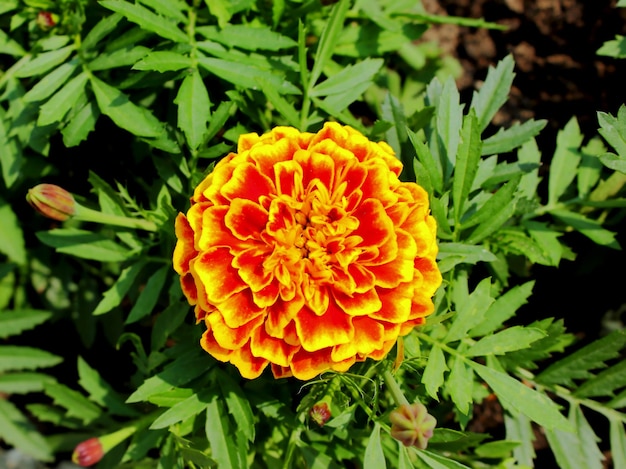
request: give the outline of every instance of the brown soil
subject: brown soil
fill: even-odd
[[[626,8],[615,8],[615,1],[605,0],[423,0],[424,7],[431,13],[484,19],[508,27],[505,31],[480,29],[445,25],[433,27],[427,32],[428,38],[439,42],[444,49],[458,58],[463,66],[463,74],[457,81],[463,96],[469,100],[473,91],[485,77],[489,66],[511,53],[516,63],[516,76],[509,102],[494,120],[494,125],[508,125],[511,121],[533,118],[548,119],[549,125],[542,135],[549,150],[555,134],[572,116],[576,116],[585,135],[593,136],[597,129],[596,111],[616,113],[620,105],[626,102],[626,59],[621,60],[599,56],[595,53],[604,42],[626,32]]]

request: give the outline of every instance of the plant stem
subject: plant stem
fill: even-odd
[[[407,405],[411,405],[410,404],[404,395],[400,387],[393,376],[389,370],[384,370],[383,376],[385,383],[395,402],[399,406]]]
[[[105,213],[77,205],[75,213],[73,217],[80,220],[113,225],[122,227],[142,229],[148,231],[157,231],[157,225],[151,221],[143,219],[138,219]]]

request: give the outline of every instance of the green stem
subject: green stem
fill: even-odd
[[[395,379],[389,370],[384,370],[383,376],[385,383],[395,402],[397,406],[410,405],[410,404],[404,395],[400,387]]]
[[[105,213],[84,207],[77,204],[73,218],[80,220],[123,227],[140,229],[148,231],[157,231],[157,225],[151,221],[143,219],[138,219]]]
[[[288,444],[287,450],[283,464],[283,469],[288,469],[292,467],[291,461],[293,458],[294,452],[302,430],[301,428],[296,428],[291,434]]]

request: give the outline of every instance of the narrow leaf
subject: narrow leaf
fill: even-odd
[[[502,355],[508,352],[528,348],[534,342],[546,336],[546,334],[543,330],[535,328],[518,326],[513,326],[492,335],[484,337],[477,342],[464,353],[467,356]]]
[[[560,219],[561,221],[570,226],[596,243],[613,249],[620,250],[621,248],[615,237],[616,233],[610,231],[603,228],[599,222],[588,218],[578,213],[560,209],[555,210],[551,210],[550,213]]]
[[[52,230],[45,232],[37,232],[36,235],[40,241],[49,246],[54,247],[57,251],[82,258],[106,262],[124,261],[131,257],[132,253],[113,241],[100,234],[85,230],[81,230],[72,228],[61,228]]]
[[[47,442],[44,438],[34,427],[27,417],[22,414],[16,406],[6,399],[0,399],[0,438],[10,445],[39,460],[44,461],[53,461],[52,452]]]
[[[438,141],[441,147],[440,153],[446,181],[451,175],[456,162],[456,156],[460,140],[460,132],[462,125],[463,114],[462,116],[463,105],[460,102],[460,96],[454,80],[450,77],[445,81],[436,109],[436,127],[438,135]]]
[[[580,162],[581,157],[578,150],[582,142],[583,136],[580,131],[576,118],[574,116],[557,135],[557,144],[555,152],[550,165],[548,186],[548,201],[549,205],[554,205],[565,192],[576,176],[577,169]]]
[[[64,62],[74,50],[75,46],[73,44],[59,49],[41,53],[35,56],[32,56],[28,62],[27,62],[18,69],[15,75],[20,78],[24,78],[39,75],[45,73]]]
[[[300,117],[297,111],[292,104],[291,104],[277,92],[273,86],[265,79],[257,76],[257,81],[262,91],[266,96],[268,100],[291,126],[298,128],[300,127]]]
[[[68,123],[61,131],[63,138],[63,142],[65,146],[70,147],[76,146],[86,139],[89,133],[95,129],[95,125],[100,114],[100,111],[95,101],[89,101],[74,114],[70,119]]]
[[[49,97],[67,81],[77,68],[79,61],[74,59],[62,64],[53,71],[47,74],[32,87],[23,97],[24,101],[29,102],[33,102],[40,101]]]
[[[337,94],[342,94],[347,92],[363,83],[370,83],[383,65],[383,59],[367,59],[354,65],[349,65],[336,74],[328,78],[314,87],[310,96],[325,96]]]
[[[239,385],[229,376],[221,370],[217,369],[215,371],[217,380],[223,397],[226,403],[229,413],[235,421],[238,431],[242,433],[250,442],[253,442],[255,437],[255,429],[254,418],[250,404],[248,399]]]
[[[381,442],[380,425],[376,422],[368,440],[364,455],[364,460],[363,469],[386,469],[387,465],[385,459]]]
[[[476,287],[474,291],[461,303],[456,303],[457,310],[454,321],[451,326],[444,340],[446,343],[456,341],[466,337],[468,331],[477,325],[481,323],[487,310],[494,300],[490,295],[491,283],[491,278],[485,278]]]
[[[463,226],[475,224],[478,219],[480,223],[471,233],[465,241],[470,244],[475,244],[480,242],[487,237],[494,233],[506,223],[514,215],[516,207],[517,200],[515,196],[515,192],[520,181],[520,177],[517,177],[507,183],[502,187],[471,217],[467,220]]]
[[[210,389],[201,391],[192,395],[186,399],[178,403],[159,416],[150,426],[150,429],[158,429],[165,428],[199,414],[205,410],[209,404],[213,396],[214,399],[215,391]]]
[[[533,461],[536,456],[534,449],[533,442],[535,438],[531,422],[525,415],[521,414],[513,415],[505,413],[504,420],[506,431],[506,436],[507,440],[516,441],[520,443],[513,451],[517,462],[522,465],[533,467]]]
[[[511,151],[523,145],[528,142],[534,137],[540,133],[543,128],[547,125],[547,120],[533,120],[531,119],[521,124],[517,123],[506,129],[500,128],[496,134],[484,140],[482,150],[482,156],[506,153]]]
[[[193,66],[192,60],[189,56],[173,51],[153,51],[144,56],[144,57],[133,65],[132,69],[137,70],[146,70],[162,72],[175,71],[185,69]]]
[[[46,351],[30,347],[22,346],[0,345],[0,373],[11,370],[28,370],[53,366],[59,364],[63,359],[58,356]]]
[[[624,430],[624,425],[620,420],[610,419],[610,442],[611,454],[614,468],[626,467],[626,434]]]
[[[42,373],[32,372],[12,372],[14,373],[0,374],[0,392],[8,394],[24,394],[43,391],[45,384],[51,382],[57,382],[54,377]]]
[[[156,305],[165,284],[168,275],[171,269],[169,266],[164,266],[153,274],[148,280],[144,288],[137,299],[126,320],[126,324],[130,324],[137,321],[150,314]]]
[[[88,78],[86,73],[81,73],[68,82],[49,99],[46,103],[41,106],[39,113],[39,117],[36,125],[43,126],[62,120],[78,100],[83,93]]]
[[[469,467],[463,464],[452,459],[446,457],[437,453],[432,452],[424,450],[419,450],[414,453],[426,464],[429,469],[470,469]]]
[[[124,400],[101,376],[98,371],[88,365],[83,358],[79,356],[78,363],[79,385],[89,394],[89,399],[106,409],[110,413],[114,415],[129,416],[137,416],[136,412],[125,404]]]
[[[54,403],[62,407],[67,410],[67,416],[72,417],[76,417],[86,424],[90,423],[102,416],[103,412],[97,405],[90,401],[80,393],[60,383],[47,383],[44,388],[46,394],[53,399]]]
[[[460,412],[465,415],[469,415],[470,409],[470,405],[472,401],[473,373],[471,368],[466,365],[465,361],[459,356],[455,356],[449,376],[446,382],[446,389],[455,405]]]
[[[0,197],[0,220],[2,220],[2,228],[0,231],[0,252],[6,254],[9,260],[19,265],[26,265],[26,251],[23,231],[20,225],[19,219],[7,201]],[[5,152],[2,148],[0,152]]]
[[[429,395],[438,401],[439,399],[437,394],[444,382],[444,374],[448,369],[442,349],[436,344],[434,344],[429,354],[427,363],[422,377],[422,381]]]
[[[264,26],[257,26],[233,24],[229,24],[209,36],[209,38],[226,45],[230,47],[236,47],[242,49],[254,51],[259,49],[275,51],[283,49],[296,47],[297,43],[291,38],[274,31],[268,27]]]
[[[475,91],[472,98],[471,107],[475,109],[478,122],[479,131],[481,132],[487,127],[498,110],[505,104],[508,99],[511,86],[515,75],[514,70],[514,64],[513,56],[509,54],[503,60],[499,61],[496,67],[489,67],[486,78],[479,91]]]
[[[457,222],[462,218],[464,206],[468,199],[475,177],[481,152],[481,148],[480,131],[475,113],[472,109],[469,114],[463,119],[463,126],[461,132],[461,140],[455,163],[452,194],[455,217]]]
[[[210,445],[213,459],[218,463],[218,467],[237,469],[243,466],[237,454],[235,439],[231,437],[228,428],[227,417],[221,409],[220,403],[216,396],[213,396],[206,408],[206,415],[205,432]]]
[[[182,82],[174,102],[178,107],[178,127],[184,132],[189,147],[193,150],[197,149],[203,142],[203,137],[207,129],[207,123],[210,118],[210,110],[211,104],[208,92],[200,74],[196,68],[192,73],[186,76]]]
[[[0,311],[0,338],[6,338],[13,335],[17,335],[23,331],[31,329],[43,323],[51,317],[52,313],[47,311],[31,309],[17,309],[19,310],[5,311]]]

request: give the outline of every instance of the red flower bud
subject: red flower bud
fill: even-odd
[[[432,415],[428,414],[426,407],[420,403],[415,403],[410,405],[402,405],[390,413],[390,421],[392,422],[391,433],[392,437],[404,444],[406,447],[413,446],[422,449],[426,449],[428,440],[432,437],[434,429],[436,425],[436,420]]]
[[[310,409],[309,414],[310,418],[314,421],[321,427],[330,419],[331,415],[331,411],[328,404],[323,401],[317,403]]]
[[[59,18],[57,14],[47,11],[39,11],[36,21],[37,25],[43,30],[46,31],[52,28],[58,24]]]
[[[99,438],[91,438],[78,444],[74,450],[72,457],[72,462],[82,467],[89,467],[99,462],[102,458],[104,454],[103,448]]]
[[[73,196],[66,190],[56,185],[50,184],[40,184],[28,190],[26,201],[39,213],[49,218],[60,221],[64,221],[75,214],[76,208],[76,203]]]

